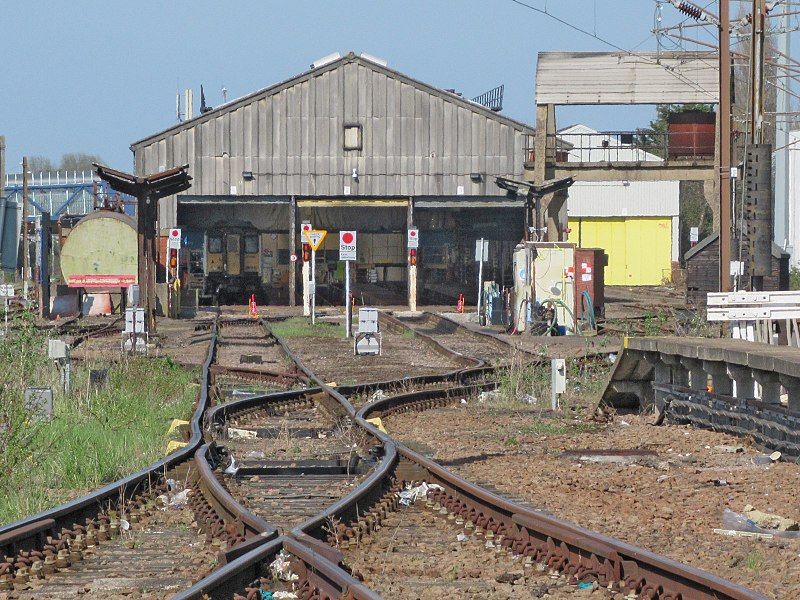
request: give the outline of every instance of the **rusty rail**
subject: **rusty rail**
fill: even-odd
[[[763,595],[714,575],[616,539],[591,531],[564,520],[537,512],[509,501],[448,471],[439,465],[398,443],[398,453],[409,463],[406,468],[407,480],[424,480],[441,485],[445,491],[433,491],[431,499],[449,511],[473,522],[475,526],[494,533],[496,541],[512,551],[560,571],[575,581],[593,577],[603,586],[613,585],[626,592],[634,592],[645,598],[684,598],[715,600],[763,600]],[[407,404],[423,410],[426,403],[438,403],[446,392],[438,390],[426,390],[377,401],[363,408],[356,417],[357,422],[377,437],[387,441],[392,439],[365,420],[374,414],[387,414],[400,410]],[[474,385],[447,390],[446,394],[463,395],[475,391]]]
[[[349,598],[353,600],[380,600],[379,596],[343,570],[326,556],[289,537],[282,536],[248,552],[219,569],[187,590],[175,596],[172,600],[228,600],[236,594],[247,593],[247,598],[255,599],[260,597],[254,585],[263,574],[268,564],[284,549],[294,558],[292,562],[292,571],[298,575],[299,597],[330,598]]]

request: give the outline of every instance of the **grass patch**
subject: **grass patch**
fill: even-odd
[[[132,358],[110,366],[108,387],[97,391],[89,389],[89,368],[105,368],[109,365],[73,364],[73,383],[70,395],[62,394],[55,368],[46,357],[47,337],[24,320],[7,338],[0,341],[0,523],[6,523],[54,506],[70,498],[136,471],[164,455],[168,425],[173,418],[187,419],[197,394],[197,375],[176,365],[169,359]],[[24,406],[24,390],[26,386],[52,387],[54,394],[54,418],[49,421],[32,419]]]
[[[592,423],[561,420],[535,420],[519,427],[520,433],[527,435],[561,435],[593,432],[596,428]]]
[[[290,338],[313,337],[343,337],[343,326],[339,326],[325,321],[318,320],[316,324],[312,325],[310,319],[303,317],[294,317],[271,324],[272,331],[277,336],[286,339]]]
[[[499,371],[496,377],[498,393],[492,402],[492,407],[500,409],[513,409],[525,406],[535,409],[548,409],[550,405],[550,385],[551,369],[549,361],[538,364],[530,364],[515,356],[509,368]],[[578,412],[594,404],[598,401],[606,383],[611,366],[605,358],[599,357],[567,359],[567,391],[559,396],[559,404],[564,411]]]

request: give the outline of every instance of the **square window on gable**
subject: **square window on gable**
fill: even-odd
[[[344,124],[344,150],[362,150],[362,126],[358,124]]]

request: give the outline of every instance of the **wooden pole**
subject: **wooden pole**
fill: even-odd
[[[730,26],[730,17],[729,0],[720,0],[719,70],[719,108],[718,112],[720,139],[719,149],[720,155],[718,178],[720,226],[719,287],[720,291],[725,292],[730,291],[731,287],[730,269],[731,257],[731,93]]]
[[[29,277],[29,268],[28,229],[27,222],[29,211],[28,169],[28,157],[23,157],[22,165],[23,171],[23,203],[22,226],[22,246],[23,256],[22,277],[24,285],[25,294],[27,297],[27,284]]]

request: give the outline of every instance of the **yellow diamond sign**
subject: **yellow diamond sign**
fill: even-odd
[[[317,251],[320,247],[324,241],[327,234],[327,230],[306,230],[303,232],[312,250]]]

